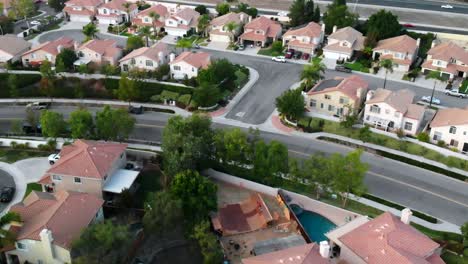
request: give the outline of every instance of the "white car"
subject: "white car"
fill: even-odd
[[[48,156],[48,160],[50,165],[53,165],[56,161],[60,159],[60,155],[58,154],[52,154]]]
[[[441,103],[440,99],[438,99],[434,97],[432,99],[432,104],[440,105]],[[430,103],[431,99],[431,96],[423,96],[422,99],[422,101],[429,103]]]
[[[441,5],[441,8],[448,9],[453,9],[453,6],[452,6],[448,4],[444,5]]]
[[[32,25],[41,25],[41,22],[40,22],[36,20],[32,21],[29,23]]]
[[[277,14],[277,15],[281,17],[287,17],[288,16],[288,12],[284,11],[282,11]]]
[[[285,63],[286,61],[285,57],[283,56],[275,56],[277,57],[272,57],[272,61]]]
[[[446,91],[445,94],[451,96],[453,96],[461,98],[466,98],[467,96],[466,94],[460,93],[458,89],[454,89],[452,90]]]

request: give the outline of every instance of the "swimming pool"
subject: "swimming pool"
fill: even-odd
[[[303,210],[297,205],[293,204],[291,208],[295,214],[309,236],[311,240],[318,243],[325,240],[328,240],[324,234],[335,228],[336,226],[335,224],[326,218],[321,215],[311,211]]]

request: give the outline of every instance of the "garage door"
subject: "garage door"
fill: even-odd
[[[77,16],[74,15],[70,16],[70,21],[77,22],[89,22],[87,23],[91,22],[89,17],[85,16]]]
[[[213,34],[211,35],[210,36],[211,41],[220,42],[228,42],[230,41],[229,36]]]
[[[115,19],[104,18],[100,18],[99,16],[98,20],[100,24],[107,24],[105,25],[112,24],[116,24],[116,23]]]
[[[183,37],[187,32],[188,31],[175,29],[167,28],[166,27],[166,31],[168,35],[177,36]]]
[[[324,54],[325,58],[330,59],[332,59],[336,60],[342,58],[346,59],[349,57],[346,55],[333,52],[330,52],[324,51]]]

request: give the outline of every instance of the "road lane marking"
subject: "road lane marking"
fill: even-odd
[[[160,128],[165,128],[165,126],[163,125],[154,125],[148,124],[136,123],[135,126],[145,127]]]
[[[463,203],[452,199],[447,197],[428,190],[422,188],[412,184],[407,183],[388,177],[381,174],[370,171],[367,172],[367,173],[375,176],[383,178],[390,181],[416,189],[420,191],[425,192],[438,197],[446,200],[460,205],[468,208],[468,204]]]

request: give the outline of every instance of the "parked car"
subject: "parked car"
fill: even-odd
[[[305,60],[309,60],[310,56],[310,54],[309,53],[305,53],[302,55],[302,59]]]
[[[461,98],[466,98],[467,96],[466,94],[460,93],[458,89],[452,89],[454,90],[449,90],[445,92],[446,95],[453,96]]]
[[[441,5],[441,8],[448,9],[453,9],[453,6],[448,4],[444,4],[446,5]]]
[[[40,22],[36,20],[29,22],[31,25],[41,25],[41,22]]]
[[[242,51],[245,50],[245,46],[241,44],[239,45],[238,46],[238,50]]]
[[[3,187],[1,190],[0,197],[0,201],[3,202],[9,202],[13,199],[15,191],[15,187]]]
[[[286,60],[287,59],[291,59],[293,57],[294,53],[294,51],[288,50],[285,55]]]
[[[200,49],[200,46],[198,44],[194,44],[193,47],[193,48],[198,49]]]
[[[52,154],[48,156],[48,160],[50,165],[52,165],[57,161],[60,159],[60,155],[58,154]]]
[[[42,125],[38,124],[37,125],[35,129],[34,128],[30,123],[26,122],[24,122],[23,125],[23,131],[26,135],[36,133],[40,134],[42,133],[41,126]]]
[[[51,103],[49,102],[34,102],[26,105],[26,107],[35,110],[39,110],[48,109],[50,107]]]
[[[139,115],[139,114],[143,114],[144,112],[143,106],[139,105],[141,106],[129,106],[129,113]]]
[[[298,51],[296,51],[293,56],[294,59],[300,59],[302,55],[302,52]]]
[[[336,71],[344,72],[349,73],[353,72],[352,71],[351,69],[343,65],[336,65],[335,68]]]
[[[425,102],[430,103],[431,101],[431,96],[423,96],[421,100]],[[440,99],[438,99],[434,97],[432,99],[432,104],[440,105],[441,103]]]
[[[283,56],[275,56],[277,57],[272,57],[272,61],[285,63],[286,61],[285,57]]]

